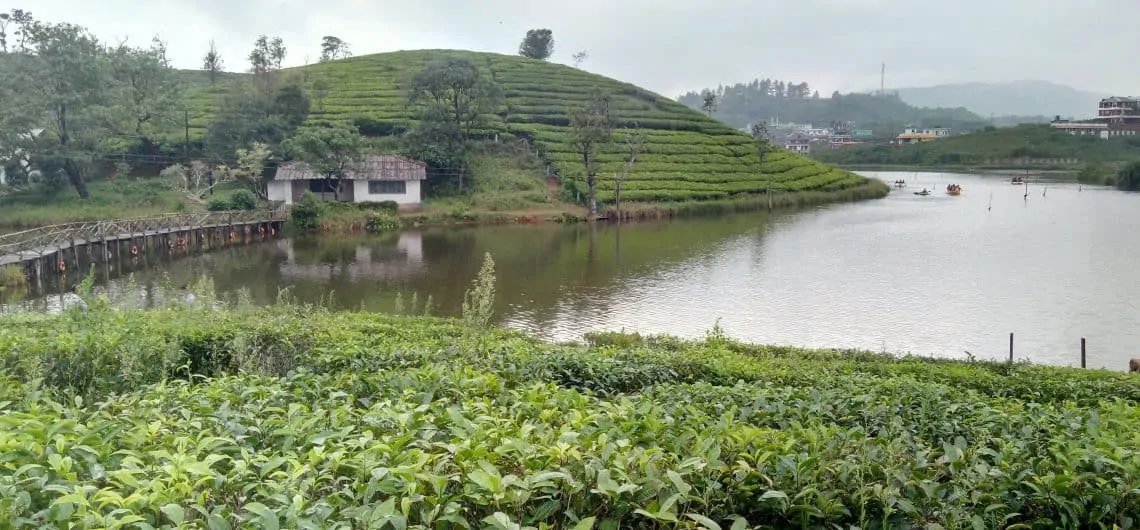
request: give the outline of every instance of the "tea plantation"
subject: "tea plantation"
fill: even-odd
[[[699,343],[614,334],[594,336],[591,345],[551,345],[503,330],[475,330],[453,320],[344,313],[285,305],[271,308],[171,307],[153,310],[112,310],[92,300],[89,311],[71,310],[61,316],[0,316],[0,528],[576,528],[1132,528],[1140,510],[1140,379],[1117,373],[1032,366],[893,358],[860,352],[810,351],[738,344],[715,333]]]
[[[601,157],[606,164],[599,174],[599,200],[610,201],[613,195],[613,176],[624,160],[622,141],[630,133],[622,128],[638,126],[647,134],[647,150],[623,186],[623,200],[641,201],[716,200],[773,192],[845,192],[835,195],[850,198],[880,197],[889,191],[880,183],[779,149],[760,160],[750,137],[676,102],[635,86],[566,66],[505,55],[459,51],[427,50],[368,55],[287,70],[287,74],[301,80],[315,100],[307,126],[333,122],[364,123],[375,133],[398,133],[414,125],[414,109],[408,108],[406,87],[413,74],[435,59],[447,56],[464,57],[477,65],[504,90],[505,100],[494,116],[488,116],[488,133],[497,133],[529,139],[573,191],[585,191],[581,165],[569,143],[568,107],[585,103],[596,86],[611,94],[618,127],[613,146]],[[200,87],[190,93],[191,106],[197,109],[191,123],[193,134],[202,134],[215,110],[222,87],[214,88]]]

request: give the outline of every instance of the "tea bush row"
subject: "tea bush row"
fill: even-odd
[[[1140,474],[1136,440],[1140,383],[1125,374],[997,363],[897,358],[875,353],[809,350],[741,344],[715,333],[702,341],[611,334],[590,336],[591,346],[545,344],[511,331],[470,331],[454,320],[391,317],[290,306],[235,310],[216,306],[138,311],[113,310],[93,302],[87,313],[0,318],[0,448],[0,518],[14,526],[297,527],[657,528],[918,527],[1128,527],[1140,509],[1135,480]],[[116,379],[112,384],[73,386],[83,378],[49,377],[65,369]],[[186,368],[150,373],[152,363],[190,367],[198,358],[201,377],[186,378]]]

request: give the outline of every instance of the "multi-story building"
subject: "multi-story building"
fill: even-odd
[[[810,154],[810,146],[811,140],[809,136],[801,131],[794,131],[785,138],[785,148],[790,151],[797,153],[806,154]]]
[[[1074,121],[1070,120],[1062,120],[1059,116],[1050,124],[1054,129],[1073,135],[1085,135],[1096,136],[1103,139],[1121,136],[1135,136],[1140,129],[1140,98],[1116,96],[1102,99],[1099,104],[1096,117],[1091,119]]]

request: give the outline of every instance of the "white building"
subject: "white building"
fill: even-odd
[[[794,131],[785,138],[785,148],[790,151],[797,153],[806,154],[810,154],[810,144],[811,140],[809,136],[803,132],[799,131]]]
[[[337,186],[322,175],[316,174],[303,162],[293,162],[279,166],[274,177],[268,184],[268,197],[270,201],[280,201],[290,205],[299,200],[305,192],[311,192],[323,200],[361,203],[393,201],[402,206],[418,206],[422,200],[421,184],[426,178],[426,164],[396,155],[366,155],[356,169],[349,171]]]
[[[943,127],[921,128],[911,126],[904,129],[903,135],[920,135],[922,136],[929,135],[935,138],[940,138],[949,137],[951,134],[951,129]]]

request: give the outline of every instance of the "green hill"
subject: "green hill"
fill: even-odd
[[[559,175],[570,192],[585,192],[581,166],[569,143],[567,108],[586,101],[595,86],[611,93],[619,128],[613,148],[602,157],[606,163],[599,175],[599,201],[612,199],[612,175],[622,163],[621,142],[624,133],[620,128],[638,126],[647,134],[647,150],[624,185],[623,199],[636,201],[704,200],[733,198],[766,192],[770,187],[777,192],[868,190],[858,195],[874,196],[879,193],[878,184],[865,178],[782,150],[765,157],[762,166],[750,137],[667,98],[636,86],[562,65],[497,54],[442,50],[423,50],[370,55],[285,70],[284,74],[304,84],[315,102],[304,127],[333,123],[368,124],[361,130],[397,134],[414,126],[414,114],[406,102],[406,87],[411,76],[431,61],[444,56],[463,57],[475,63],[503,88],[505,100],[482,133],[487,137],[497,134],[530,140],[544,161]],[[226,89],[220,84],[216,87],[198,86],[187,94],[192,107],[191,134],[200,138],[216,112],[218,97]],[[317,91],[318,81],[329,88]]]
[[[1005,128],[988,128],[978,133],[956,136],[925,143],[899,146],[893,145],[878,145],[820,152],[818,156],[830,162],[844,164],[942,166],[948,165],[997,166],[1009,165],[1012,159],[1076,159],[1081,163],[1114,163],[1140,159],[1140,137],[1118,137],[1103,139],[1088,136],[1078,137],[1053,130],[1049,125],[1032,124]],[[1018,166],[1027,164],[1013,163]]]

